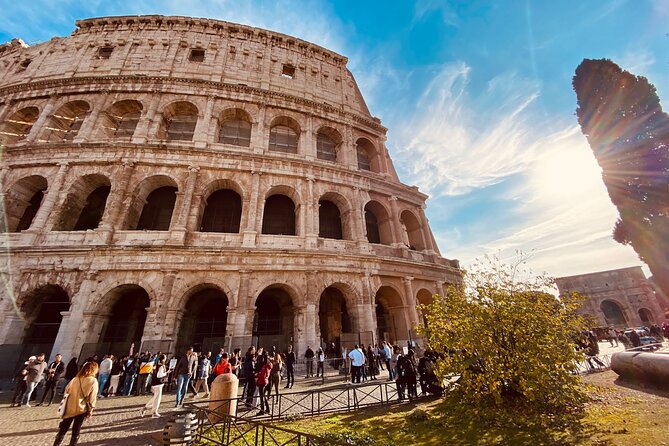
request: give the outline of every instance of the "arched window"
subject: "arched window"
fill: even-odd
[[[31,198],[20,220],[15,232],[20,232],[25,230],[29,228],[34,218],[38,211],[44,196],[44,190],[37,190]]]
[[[335,162],[337,159],[337,151],[342,139],[340,134],[335,130],[329,127],[325,127],[320,129],[317,135],[317,158],[323,160]]]
[[[61,107],[50,117],[46,126],[46,138],[41,141],[52,142],[72,141],[77,135],[90,108],[89,104],[84,101],[74,101],[66,104]]]
[[[380,171],[376,157],[376,150],[373,144],[365,138],[359,138],[356,143],[356,150],[359,170],[378,172]]]
[[[365,219],[367,238],[370,243],[374,243],[379,244],[381,243],[378,220],[376,216],[370,209],[365,209]]]
[[[26,335],[24,342],[32,344],[53,344],[57,336],[62,319],[61,313],[69,310],[70,305],[69,296],[61,287],[54,285],[47,285],[31,293],[30,299],[22,306],[22,312],[25,316],[26,328]],[[39,348],[45,348],[47,345],[43,345]]]
[[[297,153],[297,148],[298,138],[296,132],[288,126],[278,125],[271,128],[270,132],[269,149],[270,151],[274,151],[288,153]]]
[[[5,207],[6,225],[6,229],[10,232],[20,232],[28,229],[31,225],[39,209],[47,188],[47,181],[44,177],[37,175],[33,175],[21,179],[12,185],[5,198]]]
[[[103,215],[107,200],[111,187],[109,186],[100,186],[92,192],[87,198],[86,203],[75,225],[74,230],[75,231],[94,229],[98,227]]]
[[[421,251],[425,249],[425,246],[422,227],[417,218],[411,211],[406,210],[401,213],[401,220],[407,235],[409,249]]]
[[[182,101],[174,103],[167,107],[163,113],[163,123],[161,131],[159,133],[159,139],[166,139],[169,141],[192,141],[198,118],[198,111],[196,106],[189,102]]]
[[[170,186],[163,186],[153,191],[148,195],[137,226],[137,230],[169,230],[173,211],[176,199],[177,188]]]
[[[284,195],[272,195],[266,199],[263,216],[262,233],[276,235],[296,235],[295,222],[296,224],[295,211],[295,206],[292,200],[288,197]]]
[[[209,196],[206,201],[206,206],[201,220],[200,231],[204,232],[238,233],[240,228],[240,224],[242,209],[242,201],[240,195],[234,191],[229,189],[222,189],[216,191]]]
[[[220,143],[244,147],[250,147],[251,131],[251,124],[246,121],[238,119],[231,119],[223,122],[221,126],[219,140]]]
[[[335,239],[343,239],[341,217],[339,209],[335,203],[327,200],[319,200],[319,237]]]
[[[0,143],[7,145],[18,142],[26,138],[30,132],[39,115],[39,111],[37,107],[26,107],[14,113],[4,122],[0,131]]]
[[[115,139],[124,139],[128,140],[132,138],[140,118],[143,106],[140,102],[133,100],[125,100],[115,103],[105,114],[105,119],[103,122],[103,130],[107,137]]]
[[[98,227],[103,215],[110,189],[110,182],[108,178],[103,175],[94,174],[84,176],[75,181],[60,211],[59,218],[52,230],[59,231],[76,231],[94,229]]]
[[[390,219],[387,211],[378,201],[371,201],[364,207],[365,215],[365,220],[368,243],[377,243],[389,245],[393,242],[392,232],[390,224]]]

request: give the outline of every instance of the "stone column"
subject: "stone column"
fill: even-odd
[[[171,310],[181,311],[181,308],[169,308],[172,301],[172,293],[177,274],[177,272],[172,270],[163,271],[163,279],[159,290],[154,305],[147,308],[147,316],[141,342],[160,340],[174,340],[178,334],[179,329],[177,320],[168,320],[168,312]]]
[[[248,203],[244,203],[243,209],[247,210],[243,213],[241,228],[243,237],[242,247],[255,247],[256,243],[256,236],[261,230],[262,221],[258,221],[258,213],[260,206],[260,196],[259,192],[261,176],[261,172],[253,171],[252,174],[252,180],[250,197]]]
[[[110,96],[108,90],[102,91],[101,98],[93,105],[91,110],[87,114],[79,130],[73,140],[73,143],[78,143],[87,142],[93,140],[97,127],[97,122],[100,112],[104,110]]]
[[[45,196],[41,205],[29,229],[23,232],[29,234],[27,242],[33,244],[40,233],[45,232],[49,230],[49,225],[55,217],[49,218],[56,203],[60,196],[63,183],[69,168],[69,164],[65,162],[58,163],[59,169],[52,183],[48,185],[48,188],[45,192]]]
[[[229,313],[228,316],[228,328],[232,324],[233,326],[230,331],[230,336],[250,336],[251,332],[247,332],[247,317],[253,318],[253,313],[255,310],[253,301],[251,302],[252,298],[249,294],[250,271],[240,270],[239,275],[240,280],[235,314],[233,319]]]
[[[170,241],[179,244],[183,244],[185,240],[187,220],[190,214],[192,201],[195,188],[197,181],[197,176],[200,168],[196,166],[190,166],[188,169],[188,177],[186,183],[186,185],[179,208],[177,210],[178,214],[173,228],[170,229]]]
[[[258,120],[252,132],[251,139],[251,148],[253,152],[259,154],[264,153],[268,144],[266,138],[265,123],[266,109],[264,104],[259,107]]]
[[[103,234],[103,242],[110,245],[115,230],[118,229],[118,225],[121,220],[122,215],[122,211],[121,207],[127,194],[130,180],[134,172],[134,162],[126,160],[123,164],[123,168],[118,181],[113,186],[100,224],[97,230]]]
[[[150,138],[154,137],[155,133],[153,130],[156,115],[161,98],[159,92],[155,91],[151,91],[153,95],[145,114],[141,116],[132,138],[132,143],[137,144],[143,144]]]
[[[428,221],[424,211],[426,206],[424,203],[418,208],[421,221],[422,229],[422,234],[424,241],[424,245],[426,250],[428,254],[436,254],[437,250],[434,243]]]
[[[341,161],[344,166],[346,166],[352,170],[357,171],[358,169],[357,152],[351,126],[346,126],[343,144],[342,150],[344,155]]]
[[[359,187],[353,186],[354,192],[352,207],[353,222],[351,226],[353,230],[353,239],[357,241],[360,249],[367,248],[368,241],[366,237],[366,231],[363,202],[362,191]]]
[[[51,95],[47,103],[44,107],[40,115],[37,120],[33,125],[26,139],[27,142],[32,142],[36,140],[38,136],[41,132],[47,119],[51,116],[53,109],[58,98],[58,95]]]
[[[306,128],[307,129],[303,129],[302,134],[303,138],[300,142],[302,146],[300,152],[308,160],[313,160],[317,158],[317,148],[315,143],[315,139],[313,129],[313,117],[311,113],[307,113]]]
[[[377,147],[379,160],[379,167],[382,174],[386,176],[390,176],[389,161],[389,157],[388,152],[385,146],[386,137],[380,137],[377,143]]]
[[[407,276],[402,279],[404,287],[405,297],[405,301],[407,306],[409,323],[409,329],[412,330],[414,326],[419,323],[419,317],[418,312],[416,306],[416,300],[413,289],[412,284],[414,277]]]
[[[389,198],[391,209],[391,214],[389,218],[391,228],[394,240],[393,241],[392,246],[406,247],[402,242],[404,239],[403,231],[399,215],[397,202],[398,198],[396,196],[392,196]]]
[[[293,336],[293,345],[298,359],[304,355],[307,345],[311,345],[307,336],[307,306],[304,305],[294,307]]]
[[[301,205],[305,207],[302,213],[305,221],[301,221],[300,228],[301,231],[299,235],[306,236],[306,247],[312,249],[317,249],[317,240],[319,231],[318,212],[316,211],[318,204],[315,200],[314,193],[314,184],[315,180],[313,176],[310,175],[306,177],[307,195],[305,200],[306,202]]]
[[[194,140],[196,147],[205,148],[210,141],[209,138],[209,131],[211,123],[212,113],[214,102],[214,96],[208,96],[203,116],[200,118],[196,124],[196,127],[194,131]]]
[[[226,326],[225,335],[227,339],[235,335],[236,324],[237,314],[237,308],[235,307],[228,306],[226,310],[227,315],[226,316]]]
[[[444,297],[445,295],[444,282],[442,281],[435,281],[437,292],[440,296]]]

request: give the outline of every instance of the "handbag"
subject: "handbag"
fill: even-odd
[[[57,411],[57,415],[61,418],[65,415],[67,404],[69,397],[69,393],[64,393],[63,397],[58,407]]]

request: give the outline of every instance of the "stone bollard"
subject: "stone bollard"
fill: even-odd
[[[631,379],[637,381],[642,381],[662,386],[666,386],[669,381],[669,354],[660,352],[651,353],[641,352],[617,352],[612,355],[611,362],[611,369],[623,378]]]
[[[209,421],[213,424],[218,423],[227,416],[236,416],[237,412],[237,404],[238,388],[239,382],[237,376],[231,373],[222,373],[215,378],[211,385],[209,408]],[[219,401],[221,400],[229,400],[227,401]]]

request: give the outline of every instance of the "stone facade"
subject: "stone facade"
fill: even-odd
[[[590,317],[601,327],[613,325],[617,328],[625,328],[645,325],[660,324],[665,320],[661,305],[652,285],[646,278],[640,266],[619,269],[586,274],[557,278],[556,283],[561,293],[572,292],[577,292],[587,298],[582,309],[582,313]]]
[[[384,144],[387,130],[370,114],[343,56],[307,42],[274,32],[226,22],[181,17],[143,16],[80,20],[72,35],[29,47],[18,40],[0,46],[0,138],[4,147],[0,175],[6,216],[4,290],[0,304],[0,341],[5,347],[41,343],[68,357],[106,348],[148,348],[175,351],[192,342],[243,348],[254,342],[295,345],[299,353],[322,342],[371,341],[383,337],[405,343],[419,318],[415,306],[462,278],[458,262],[441,257],[424,213],[426,195],[400,182]]]

